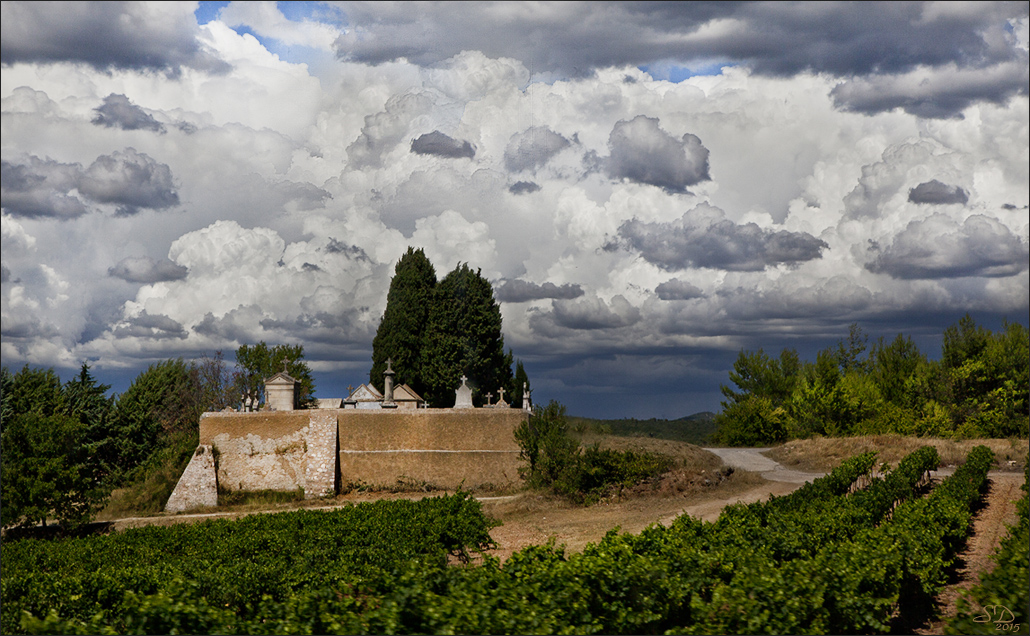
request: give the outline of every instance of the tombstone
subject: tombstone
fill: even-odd
[[[498,402],[494,406],[494,408],[509,408],[510,405],[504,401],[504,389],[502,386],[499,390],[499,398]]]
[[[472,397],[472,389],[467,384],[467,377],[463,375],[461,378],[462,384],[456,390],[455,409],[468,409],[473,408]]]
[[[392,369],[392,359],[387,359],[387,368],[384,372],[384,393],[382,405],[382,408],[387,409],[397,408],[397,404],[394,400],[394,377],[395,373]]]
[[[524,382],[523,386],[522,399],[522,408],[527,411],[532,411],[531,401],[530,396],[530,391],[528,387],[528,384]]]

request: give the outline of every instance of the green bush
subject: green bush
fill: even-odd
[[[520,456],[526,463],[519,471],[530,486],[545,488],[579,503],[593,503],[608,491],[632,486],[646,479],[662,474],[672,467],[672,459],[658,454],[602,449],[596,444],[585,449],[569,435],[568,420],[565,407],[553,400],[545,407],[537,407],[531,417],[516,429],[515,437],[520,446]]]

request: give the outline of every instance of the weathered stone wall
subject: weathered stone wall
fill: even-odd
[[[311,410],[307,433],[307,453],[305,459],[305,478],[304,489],[306,498],[316,498],[335,494],[337,488],[336,479],[338,441],[337,415],[333,412]]]
[[[225,413],[206,413],[200,421],[200,443],[213,445],[218,451],[218,482],[222,487],[232,490],[270,490],[287,491],[305,488],[306,474],[307,429],[312,411]]]
[[[519,450],[513,431],[528,415],[518,409],[441,409],[403,410],[319,409],[288,412],[227,413],[205,413],[200,422],[200,444],[213,446],[218,452],[217,477],[220,486],[235,490],[304,490],[307,498],[333,494],[340,484],[394,485],[401,479],[450,488],[508,484],[518,480]]]
[[[217,506],[217,480],[215,463],[211,445],[199,445],[166,504],[165,511],[170,512],[179,512],[192,509]]]
[[[402,479],[425,482],[436,486],[453,488],[463,484],[469,488],[490,484],[498,487],[518,480],[519,450],[513,431],[528,415],[519,409],[425,409],[408,411],[399,409],[390,411],[339,410],[340,479],[342,484],[362,482],[373,485],[392,485]]]

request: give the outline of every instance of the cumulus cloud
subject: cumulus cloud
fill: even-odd
[[[411,152],[422,155],[433,155],[448,158],[473,158],[476,152],[470,142],[457,140],[439,131],[433,131],[418,137],[411,142]]]
[[[513,135],[505,148],[504,157],[505,167],[512,172],[518,172],[528,170],[535,170],[543,166],[555,155],[571,145],[570,141],[561,135],[544,126],[534,126],[524,131]]]
[[[162,209],[177,205],[179,201],[170,168],[131,148],[98,157],[85,171],[79,164],[67,164],[31,156],[24,163],[2,162],[2,201],[4,210],[15,216],[73,218],[88,212],[86,202],[119,205],[118,214],[127,215],[135,214],[139,208]]]
[[[968,200],[968,193],[960,186],[945,184],[935,179],[921,184],[909,190],[908,201],[921,204],[966,204]]]
[[[886,274],[899,279],[931,279],[975,276],[986,277],[1006,277],[1018,274],[1028,268],[1028,246],[1007,227],[994,218],[978,214],[972,215],[960,224],[945,215],[935,214],[924,220],[913,221],[895,237],[892,243],[881,251],[874,246],[875,258],[865,267],[873,272]]]
[[[807,233],[764,229],[753,223],[737,224],[724,218],[721,211],[705,204],[684,214],[679,220],[669,223],[658,222],[648,223],[635,219],[628,220],[619,227],[618,234],[629,248],[637,251],[647,261],[667,271],[673,271],[691,268],[710,268],[734,271],[760,271],[768,267],[782,264],[794,265],[821,257],[823,251],[829,247],[827,243]]]
[[[688,282],[677,278],[674,278],[660,284],[656,287],[655,292],[661,300],[687,300],[704,297],[703,291],[698,287]]]
[[[147,256],[141,257],[126,257],[108,270],[108,275],[128,282],[148,284],[177,280],[181,280],[187,277],[189,271],[186,267],[176,264],[167,258],[155,261]]]
[[[554,300],[553,305],[553,320],[559,326],[576,330],[587,330],[606,329],[626,327],[636,323],[642,318],[639,309],[635,307],[622,295],[615,295],[609,304],[595,296],[581,298],[573,300]]]
[[[125,130],[149,130],[161,133],[165,132],[165,126],[137,105],[133,104],[125,95],[117,94],[110,94],[104,100],[103,104],[95,109],[96,115],[91,122],[108,127],[116,127]]]
[[[607,171],[610,176],[617,179],[625,178],[636,182],[658,186],[672,192],[686,192],[686,187],[709,179],[708,151],[697,136],[687,133],[677,139],[660,128],[658,119],[640,115],[629,121],[620,121],[616,123],[610,135],[608,144],[611,154],[606,163]]]
[[[169,167],[132,148],[98,157],[80,177],[78,187],[82,193],[94,201],[119,205],[119,213],[125,215],[135,214],[139,208],[162,209],[178,205],[179,200]]]
[[[568,283],[559,286],[549,282],[539,284],[518,279],[505,280],[496,290],[495,294],[498,302],[517,303],[543,299],[573,299],[583,296],[584,292],[580,285]]]
[[[81,175],[81,167],[77,164],[67,164],[31,156],[23,163],[4,161],[0,164],[2,200],[3,211],[14,216],[25,217],[52,217],[64,219],[77,217],[87,212],[87,206],[71,191],[76,188]]]
[[[116,325],[113,331],[115,336],[124,338],[128,337],[159,340],[164,339],[185,339],[188,335],[182,324],[165,315],[151,315],[144,310],[137,316],[128,318]]]
[[[4,2],[2,8],[0,58],[5,66],[21,62],[83,62],[99,70],[119,69],[154,70],[176,73],[184,66],[221,72],[229,67],[203,48],[197,38],[198,26],[190,3],[105,2],[97,3],[73,2]]]
[[[409,127],[415,118],[425,113],[432,107],[433,99],[423,92],[409,93],[391,96],[381,112],[364,116],[364,124],[361,129],[361,133],[347,149],[348,158],[358,167],[380,165],[383,154],[388,152],[398,145],[408,134]]]

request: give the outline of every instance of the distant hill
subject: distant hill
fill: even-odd
[[[707,444],[716,429],[715,420],[716,414],[711,412],[703,412],[672,420],[652,418],[644,420],[632,418],[607,420],[574,416],[569,417],[569,426],[573,432],[581,434],[587,433],[606,434],[628,437],[649,437],[687,442],[692,444],[701,445]]]

